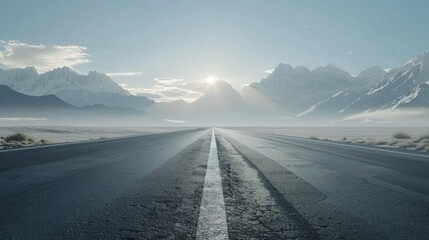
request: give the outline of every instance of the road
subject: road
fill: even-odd
[[[429,155],[400,150],[390,150],[261,133],[240,129],[197,129],[191,130],[107,140],[0,152],[0,239],[429,239]]]

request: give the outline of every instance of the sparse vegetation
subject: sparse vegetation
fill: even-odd
[[[35,140],[34,138],[30,137],[23,133],[16,133],[5,137],[0,138],[0,145],[1,145],[6,148],[14,148],[19,147],[32,146],[42,144],[46,144],[50,143],[47,140],[43,139],[39,141]]]
[[[415,149],[415,150],[420,151],[425,150],[425,148],[429,146],[429,144],[422,144],[418,145]]]
[[[407,134],[402,132],[396,132],[393,136],[393,138],[398,139],[409,139],[411,138],[410,135]]]
[[[315,136],[310,136],[310,139],[315,140],[319,140],[321,139]]]
[[[15,133],[17,134],[10,135],[5,138],[5,141],[8,142],[14,141],[21,142],[26,141],[30,138],[28,136],[22,133]]]
[[[347,141],[347,138],[345,137],[342,138],[343,141]]]
[[[426,135],[423,135],[418,138],[420,142],[421,141],[424,140],[426,140],[424,139],[429,140],[429,134],[424,134]]]
[[[429,145],[425,147],[425,151],[428,152],[429,152]]]
[[[389,146],[393,146],[397,144],[399,142],[396,140],[389,142],[388,146],[389,144]]]
[[[417,146],[417,145],[411,142],[404,142],[397,144],[398,149],[399,148],[404,148],[402,149],[409,148],[413,148]]]
[[[375,144],[373,145],[386,145],[389,143],[386,141],[378,141],[373,143]]]

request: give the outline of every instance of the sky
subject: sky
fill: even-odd
[[[288,1],[226,1],[222,0],[210,1],[145,1],[69,0],[65,1],[43,0],[34,1],[14,0],[0,0],[0,65],[4,68],[22,67],[32,65],[42,72],[63,66],[68,66],[83,74],[93,70],[106,73],[123,86],[137,94],[141,91],[155,91],[166,82],[178,82],[183,83],[203,80],[210,77],[228,80],[236,89],[245,84],[258,81],[267,76],[268,72],[280,63],[287,63],[293,66],[305,65],[311,69],[330,63],[337,65],[352,74],[357,74],[364,69],[377,64],[384,68],[396,67],[429,49],[429,1],[420,0],[401,1],[397,0],[313,1],[304,0]]]

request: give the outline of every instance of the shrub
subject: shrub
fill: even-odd
[[[14,141],[23,142],[21,141],[26,141],[28,140],[28,136],[22,133],[15,133],[17,134],[10,135],[5,138],[6,143],[7,142]]]
[[[386,141],[378,141],[373,144],[375,145],[385,145],[390,144]]]
[[[427,134],[420,136],[418,139],[421,141],[425,139],[428,139],[429,141],[429,134]]]
[[[319,140],[321,139],[315,136],[310,136],[310,139],[315,140]]]
[[[394,134],[393,137],[393,138],[400,139],[408,139],[412,138],[407,134],[402,132],[398,132]]]
[[[428,152],[429,152],[429,145],[425,147],[425,151]]]

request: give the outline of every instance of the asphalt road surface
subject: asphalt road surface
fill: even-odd
[[[429,239],[429,154],[359,146],[253,132],[249,130],[231,129],[196,129],[176,132],[107,140],[0,152],[0,239]]]

